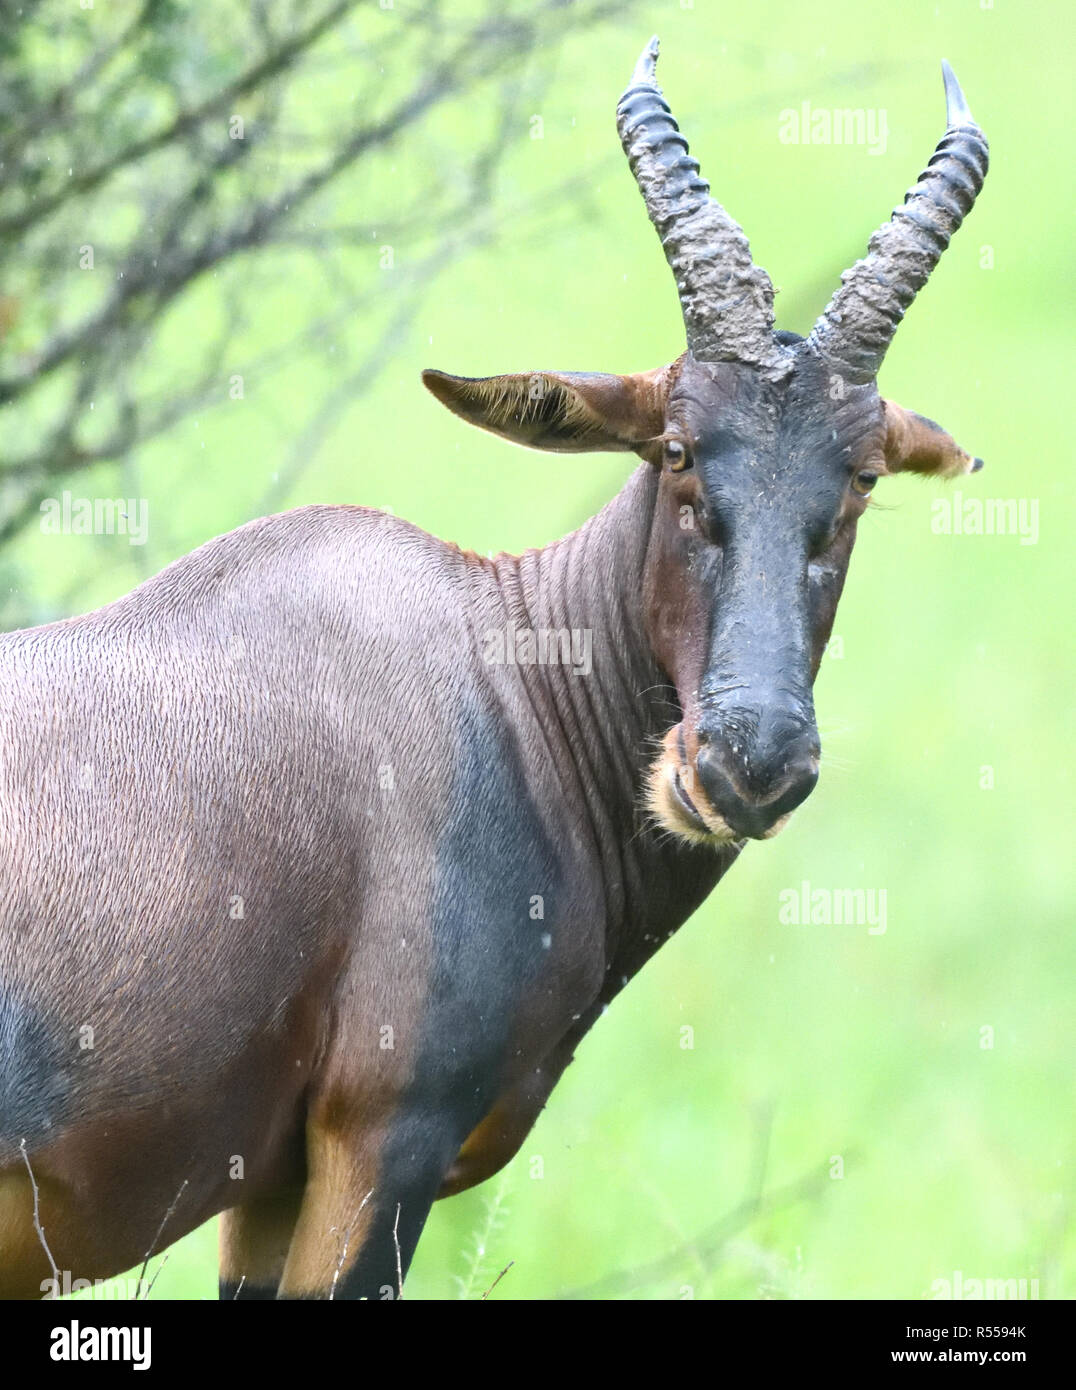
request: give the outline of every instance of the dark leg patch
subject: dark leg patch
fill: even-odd
[[[79,1057],[77,1037],[72,1037],[64,1050],[58,1045],[53,1032],[46,1024],[37,1010],[0,984],[0,1153],[17,1148],[24,1138],[29,1149],[38,1146],[56,1133],[64,1118],[73,1083],[73,1069]]]

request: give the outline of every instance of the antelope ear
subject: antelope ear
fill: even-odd
[[[943,478],[949,478],[977,471],[983,467],[983,460],[969,455],[957,445],[954,439],[933,420],[903,408],[890,400],[883,400],[886,428],[884,451],[887,470],[892,473],[907,471]]]
[[[423,384],[447,407],[468,422],[517,443],[536,449],[569,452],[638,450],[664,431],[664,409],[670,371],[667,367],[655,371],[623,376],[597,373],[552,373],[509,374],[476,379],[453,376],[434,369],[422,373]]]

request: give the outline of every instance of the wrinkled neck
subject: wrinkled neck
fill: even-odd
[[[617,961],[640,950],[644,956],[686,919],[732,859],[680,842],[652,825],[641,801],[644,770],[657,751],[658,738],[681,717],[676,691],[651,650],[645,607],[645,583],[659,476],[646,465],[637,468],[619,494],[579,530],[546,548],[492,561],[507,622],[519,630],[567,635],[575,660],[519,665],[519,680],[547,741],[569,763],[583,797],[599,855]]]
[[[589,653],[589,670],[555,664],[543,668],[543,677],[584,780],[601,800],[607,818],[618,833],[634,834],[640,828],[637,807],[640,773],[653,751],[649,741],[677,718],[675,691],[655,660],[647,634],[644,607],[644,579],[657,491],[657,476],[645,465],[634,472],[620,493],[578,531],[542,550],[527,552],[518,561],[519,583],[532,623],[541,628],[570,632],[576,652]]]

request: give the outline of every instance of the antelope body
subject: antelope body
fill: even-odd
[[[881,399],[873,382],[897,323],[974,199],[986,170],[986,144],[947,68],[948,130],[927,172],[851,273],[807,340],[773,331],[772,289],[739,228],[710,196],[655,84],[656,40],[645,51],[617,112],[622,141],[679,285],[689,348],[670,367],[626,377],[548,372],[470,380],[427,372],[426,385],[464,419],[535,448],[632,451],[642,460],[621,492],[578,532],[542,550],[484,561],[381,513],[356,507],[311,507],[254,522],[204,545],[115,603],[75,619],[0,637],[0,1296],[40,1297],[58,1271],[91,1279],[118,1273],[220,1212],[222,1297],[395,1297],[433,1200],[484,1180],[515,1153],[593,1019],[715,886],[748,839],[772,836],[816,783],[819,751],[811,691],[868,493],[878,478],[905,470],[949,476],[978,466],[936,425]],[[587,668],[562,655],[586,633]]]

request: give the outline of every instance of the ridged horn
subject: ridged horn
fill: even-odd
[[[950,65],[942,61],[948,126],[928,165],[890,220],[871,237],[867,256],[842,275],[842,284],[809,334],[808,344],[853,384],[863,384],[874,378],[903,316],[975,202],[988,169],[988,144],[972,115]]]
[[[658,41],[655,36],[645,48],[617,107],[617,126],[621,142],[676,281],[690,351],[700,361],[736,360],[765,365],[780,355],[772,335],[774,289],[767,274],[753,264],[748,240],[740,227],[711,195],[655,79]]]

